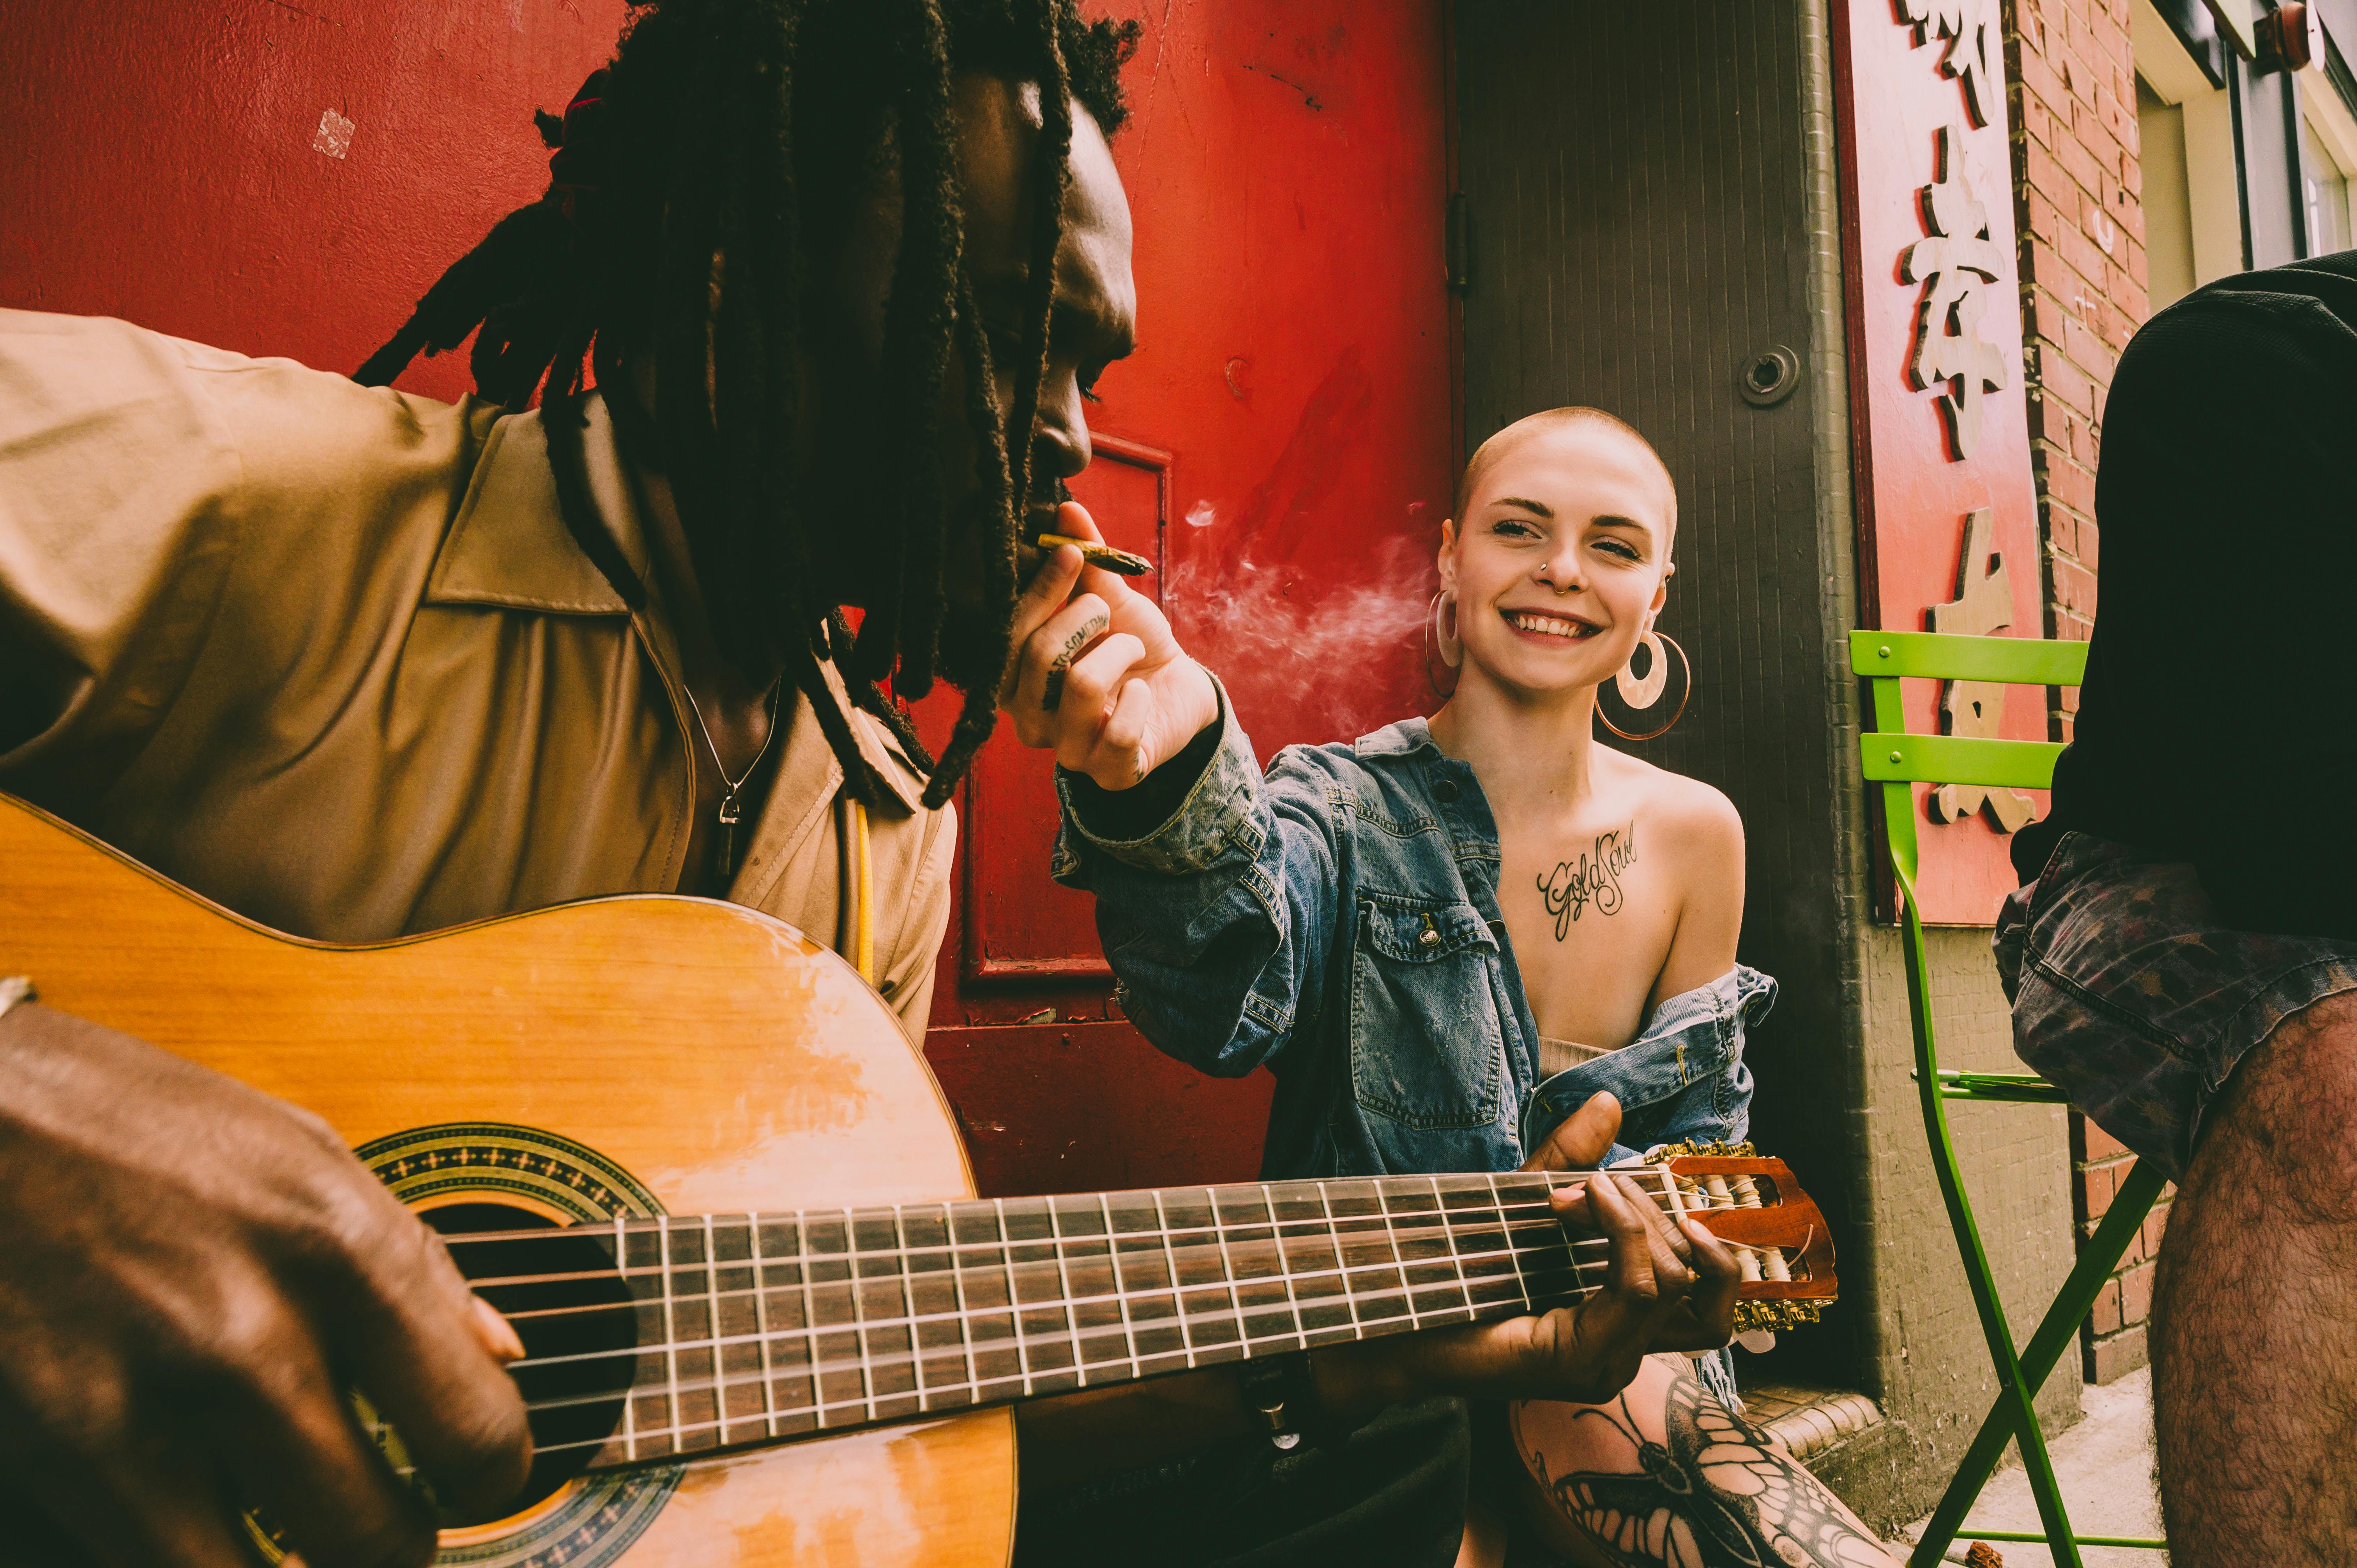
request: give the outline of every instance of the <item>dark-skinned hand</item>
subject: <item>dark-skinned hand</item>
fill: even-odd
[[[361,1430],[345,1393],[357,1387],[394,1426],[442,1498],[463,1508],[493,1508],[522,1485],[532,1452],[521,1400],[501,1363],[522,1350],[507,1324],[470,1293],[436,1238],[380,1185],[320,1120],[133,1037],[47,1008],[25,1004],[0,1019],[0,1563],[61,1568],[246,1568],[240,1505],[264,1511],[310,1568],[392,1568],[430,1561],[435,1520]]]

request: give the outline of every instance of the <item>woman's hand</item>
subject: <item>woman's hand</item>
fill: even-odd
[[[1023,745],[1054,750],[1059,764],[1109,790],[1128,789],[1218,717],[1218,699],[1208,674],[1178,646],[1160,608],[1115,574],[1086,565],[1079,550],[1063,545],[1049,555],[1017,602],[1012,633],[1014,652],[997,696]],[[1103,541],[1086,509],[1068,501],[1059,509],[1056,531],[1073,537]]]
[[[1736,1259],[1722,1242],[1685,1215],[1671,1219],[1629,1177],[1598,1172],[1585,1182],[1554,1189],[1550,1207],[1575,1237],[1603,1238],[1609,1253],[1600,1287],[1573,1305],[1510,1320],[1325,1349],[1313,1354],[1321,1397],[1340,1413],[1360,1414],[1394,1401],[1441,1393],[1477,1397],[1558,1399],[1590,1404],[1610,1399],[1633,1380],[1649,1351],[1713,1348],[1730,1339],[1740,1275]],[[1620,1123],[1620,1109],[1612,1096],[1599,1092],[1571,1115],[1523,1167],[1525,1171],[1588,1169],[1610,1148]]]

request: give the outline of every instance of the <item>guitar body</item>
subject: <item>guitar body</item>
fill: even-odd
[[[597,1223],[617,1211],[681,1215],[935,1200],[973,1195],[971,1176],[948,1104],[887,1007],[840,960],[779,921],[728,903],[650,896],[594,900],[393,943],[349,947],[296,941],[227,914],[33,809],[0,795],[0,967],[35,976],[44,1003],[152,1041],[323,1116],[414,1207],[495,1204],[529,1220]],[[582,1477],[507,1521],[445,1533],[441,1562],[488,1568],[926,1564],[930,1568],[1003,1564],[1011,1548],[1016,1500],[1014,1418],[1001,1407],[697,1462]]]

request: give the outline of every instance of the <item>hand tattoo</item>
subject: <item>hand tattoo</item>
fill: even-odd
[[[1663,1444],[1644,1440],[1623,1394],[1614,1406],[1582,1407],[1575,1418],[1603,1421],[1637,1452],[1635,1472],[1555,1471],[1541,1454],[1516,1443],[1561,1515],[1620,1568],[1896,1568],[1897,1558],[1860,1529],[1831,1492],[1794,1459],[1772,1448],[1767,1434],[1727,1409],[1688,1370],[1681,1370],[1666,1392]]]
[[[1591,851],[1582,852],[1576,861],[1560,862],[1551,873],[1536,878],[1549,914],[1555,918],[1556,940],[1566,940],[1570,926],[1591,901],[1601,916],[1617,914],[1625,902],[1620,877],[1635,857],[1633,822],[1625,828],[1598,836]]]
[[[1082,649],[1108,628],[1108,618],[1100,616],[1092,618],[1071,634],[1050,663],[1043,682],[1041,704],[1043,711],[1055,711],[1060,705],[1068,668]]]

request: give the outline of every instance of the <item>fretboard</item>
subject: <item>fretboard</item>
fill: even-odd
[[[593,1467],[640,1463],[1000,1403],[1376,1336],[1512,1316],[1570,1299],[1602,1281],[1603,1243],[1570,1241],[1545,1205],[1548,1176],[1481,1175],[1361,1178],[775,1213],[635,1219],[544,1234],[573,1250],[596,1238],[629,1294],[604,1305],[556,1307],[549,1316],[598,1313],[633,1320],[613,1349],[533,1355],[514,1369],[531,1397],[534,1372],[576,1375],[627,1358],[629,1391],[531,1399],[543,1453],[594,1446]],[[542,1415],[624,1400],[610,1435],[543,1425]],[[583,1277],[562,1271],[476,1282],[499,1305],[500,1286]]]

